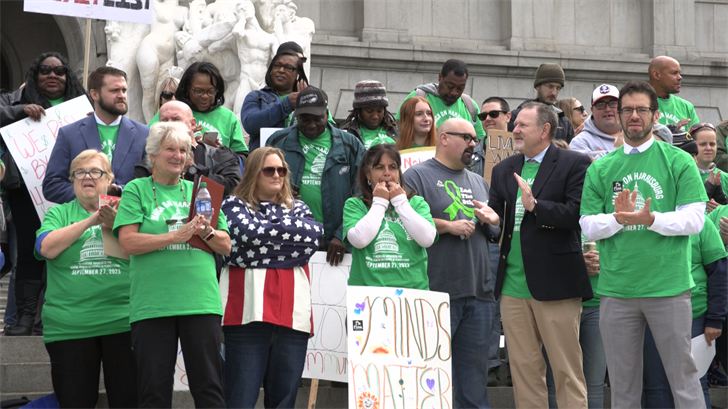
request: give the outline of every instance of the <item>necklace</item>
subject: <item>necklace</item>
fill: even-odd
[[[155,208],[158,208],[156,194],[156,190],[154,181],[153,177],[150,177],[153,192]],[[189,206],[189,205],[186,199],[181,180],[180,180],[179,184],[183,199],[185,204]]]

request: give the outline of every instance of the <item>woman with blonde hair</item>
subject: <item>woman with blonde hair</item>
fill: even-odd
[[[406,100],[400,107],[400,115],[399,124],[400,136],[396,143],[397,149],[402,150],[419,147],[430,146],[436,146],[437,140],[436,129],[432,111],[430,104],[425,98],[415,96]]]
[[[170,101],[175,100],[175,93],[179,85],[179,79],[172,77],[168,77],[161,82],[160,91],[160,95],[158,101],[157,112],[163,104]]]
[[[225,257],[220,282],[220,291],[223,302],[223,331],[225,338],[225,402],[227,408],[254,408],[262,384],[264,390],[264,404],[265,408],[294,407],[304,365],[308,340],[313,335],[309,272],[308,263],[323,236],[323,225],[315,221],[310,209],[304,202],[293,198],[289,178],[289,170],[281,150],[270,147],[260,147],[251,152],[246,163],[243,180],[222,205],[222,210],[230,224],[234,246],[230,256]]]
[[[564,112],[564,114],[570,121],[574,129],[574,136],[578,135],[582,130],[584,126],[584,123],[588,115],[584,106],[575,98],[567,98],[556,101],[555,105]]]

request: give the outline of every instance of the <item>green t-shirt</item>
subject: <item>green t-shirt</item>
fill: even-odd
[[[233,112],[221,106],[206,112],[198,112],[193,110],[193,115],[197,122],[197,125],[202,127],[201,132],[218,132],[219,141],[223,146],[231,148],[234,152],[247,152],[248,148],[243,138],[242,127],[239,121]],[[158,111],[148,125],[151,127],[154,123],[159,122],[159,113]]]
[[[372,130],[364,126],[360,125],[359,130],[362,137],[365,148],[368,149],[374,146],[387,143],[392,144],[397,143],[393,139],[388,136],[386,130],[381,126],[376,129]]]
[[[708,293],[707,295],[708,275],[703,267],[727,256],[726,252],[717,229],[710,220],[706,218],[703,229],[700,234],[690,236],[691,250],[691,272],[695,285],[691,293],[691,299],[693,318],[698,318],[707,312]]]
[[[444,101],[439,97],[427,92],[426,97],[431,106],[436,126],[440,126],[443,121],[450,118],[461,118],[473,123],[478,139],[483,139],[486,135],[482,125],[481,121],[476,119],[474,123],[471,115],[461,97],[452,106],[445,105]],[[417,90],[413,90],[405,99],[406,100],[416,95]],[[395,119],[400,120],[400,113],[398,109]],[[480,113],[479,108],[476,103],[475,107],[476,113]]]
[[[711,220],[718,231],[720,228],[719,223],[722,216],[728,217],[728,205],[721,205],[707,215],[706,217]]]
[[[520,236],[520,228],[523,218],[525,210],[522,203],[521,194],[521,189],[519,188],[517,194],[517,198],[515,204],[515,218],[514,227],[511,240],[511,247],[506,260],[506,265],[504,279],[501,292],[505,295],[518,298],[525,299],[533,298],[528,287],[524,268]],[[525,162],[522,171],[521,176],[531,187],[533,183],[541,163],[531,163]]]
[[[43,334],[45,343],[115,334],[130,331],[129,318],[130,273],[128,261],[104,255],[101,226],[97,225],[88,229],[72,244],[52,260],[47,260],[47,286],[42,313],[44,327]],[[50,208],[46,214],[36,236],[63,228],[86,219],[91,216],[75,198],[73,201]],[[36,259],[44,259],[36,252]]]
[[[599,274],[594,275],[589,275],[589,277],[594,296],[593,298],[583,302],[582,305],[584,307],[598,307],[600,304],[600,297],[597,292],[599,278]],[[585,242],[586,242],[586,238],[583,233],[581,235],[582,249]],[[599,242],[597,242],[597,252],[599,249]]]
[[[721,171],[720,170],[720,175],[721,185],[723,191],[728,197],[728,173]],[[699,169],[699,173],[702,181],[704,185],[710,175],[710,171],[706,172],[702,170]],[[717,173],[719,170],[718,168],[714,168]]]
[[[307,204],[317,222],[323,223],[323,210],[321,188],[322,175],[325,167],[327,156],[331,147],[332,142],[331,131],[327,126],[326,130],[314,140],[309,139],[300,132],[298,134],[300,143],[306,159],[301,181],[299,188],[299,193],[303,202]]]
[[[693,104],[675,95],[670,95],[668,99],[658,98],[658,106],[660,114],[658,123],[665,125],[677,123],[684,118],[692,120],[688,125],[683,126],[681,129],[685,131],[689,130],[693,125],[697,124],[699,120],[694,108]]]
[[[582,196],[581,215],[613,214],[614,210],[613,199],[624,189],[638,192],[636,210],[642,209],[647,198],[651,198],[650,211],[663,213],[675,211],[677,206],[706,201],[707,196],[693,159],[685,152],[666,143],[654,143],[643,153],[627,155],[623,149],[616,149],[592,164],[587,171]],[[598,290],[599,295],[620,298],[665,297],[678,295],[694,286],[690,272],[689,236],[663,236],[642,226],[625,226],[613,236],[600,241],[600,276]]]
[[[412,238],[405,228],[403,223],[391,204],[386,212],[377,236],[363,249],[352,248],[352,263],[348,284],[358,286],[400,287],[425,290],[429,290],[429,281],[427,273],[427,251]],[[347,232],[352,228],[368,213],[369,209],[359,197],[352,197],[345,202],[343,220],[344,242],[347,246],[351,245],[346,239]],[[421,196],[413,196],[409,202],[413,209],[434,227],[429,206]]]
[[[208,314],[222,315],[221,301],[215,268],[215,261],[212,254],[183,243],[170,245],[164,248],[139,255],[130,255],[131,296],[130,301],[131,308],[130,323],[152,318],[187,315]],[[175,231],[185,224],[188,216],[193,187],[192,181],[181,180],[184,198],[179,184],[171,186],[155,183],[156,193],[156,206],[150,177],[134,179],[127,184],[123,192],[115,221],[113,232],[118,237],[119,227],[139,223],[139,233],[157,235]],[[216,229],[228,231],[225,216],[221,211]]]
[[[110,162],[112,162],[113,154],[115,149],[115,145],[117,140],[119,128],[119,124],[111,126],[104,125],[96,123],[98,130],[101,144],[102,152],[106,154]]]
[[[54,99],[48,99],[49,103],[50,103],[51,107],[55,107],[55,106],[65,102],[65,97],[60,97],[62,98]]]

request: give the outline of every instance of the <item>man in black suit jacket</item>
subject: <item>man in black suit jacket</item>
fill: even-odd
[[[581,194],[586,171],[591,162],[587,155],[560,149],[551,144],[556,132],[558,121],[556,114],[546,105],[534,102],[525,104],[518,116],[513,134],[515,150],[522,152],[508,158],[493,168],[489,206],[504,220],[503,235],[495,292],[496,296],[502,293],[501,310],[513,378],[516,407],[548,407],[545,377],[546,365],[540,349],[545,346],[554,375],[558,406],[572,408],[587,408],[587,397],[579,335],[582,299],[592,298],[593,294],[581,248],[579,218]]]

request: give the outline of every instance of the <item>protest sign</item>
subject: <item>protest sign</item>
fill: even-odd
[[[484,173],[484,177],[490,186],[491,180],[492,168],[498,163],[514,154],[514,147],[513,136],[511,132],[494,130],[489,130],[485,146]]]
[[[349,286],[347,289],[349,380],[348,398],[349,408],[368,409],[392,407],[422,408],[427,407],[450,408],[454,406],[452,398],[450,306],[448,294],[430,291],[394,288]]]
[[[37,122],[29,118],[21,120],[0,129],[0,133],[15,162],[33,201],[40,220],[42,220],[46,211],[56,204],[46,200],[42,193],[42,185],[50,155],[54,146],[59,129],[64,126],[86,117],[93,109],[86,96],[80,96],[74,99],[45,110],[46,114],[41,116],[41,120]]]
[[[401,161],[401,168],[402,172],[406,171],[410,167],[417,164],[425,161],[435,156],[435,147],[422,147],[418,148],[407,149],[400,151]]]
[[[151,24],[153,17],[153,0],[24,0],[24,11],[28,12],[94,19],[129,22],[134,23]]]

